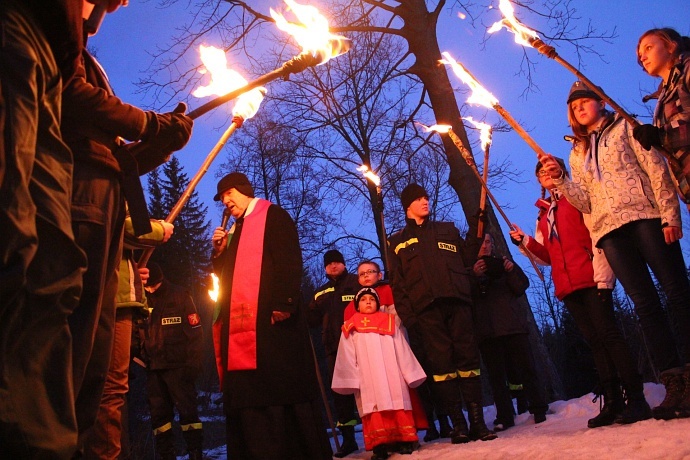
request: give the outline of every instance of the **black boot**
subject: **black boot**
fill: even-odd
[[[354,426],[348,425],[341,425],[339,428],[341,432],[342,436],[342,441],[341,448],[333,456],[337,458],[342,458],[359,449],[358,445],[356,441],[355,436]]]
[[[423,438],[424,442],[429,442],[434,440],[439,439],[440,435],[438,431],[432,418],[431,421],[428,421],[429,425]]]
[[[529,408],[529,406],[525,391],[521,385],[511,385],[511,397],[516,399],[517,413],[518,415],[527,412]]]
[[[449,438],[453,429],[446,414],[438,414],[439,428],[439,433],[441,438]]]
[[[678,418],[685,418],[690,417],[690,364],[686,364],[683,374],[684,387],[684,391],[682,399],[679,406]]]
[[[203,452],[202,445],[203,447],[203,429],[198,428],[196,429],[189,429],[182,432],[187,448],[189,455],[189,460],[202,460]]]
[[[445,412],[450,415],[453,424],[453,428],[450,434],[452,444],[466,443],[470,441],[468,426],[462,408],[462,399],[457,379],[452,380],[437,382],[434,388],[439,398],[442,402]]]
[[[596,428],[613,424],[617,416],[622,413],[625,408],[625,404],[620,387],[617,383],[604,384],[604,394],[597,396],[603,398],[604,402],[600,409],[600,413],[593,418],[588,420],[588,428]]]
[[[484,420],[483,407],[481,403],[469,402],[467,404],[470,427],[469,436],[471,440],[489,441],[497,438],[496,433],[487,427]]]
[[[640,379],[640,382],[630,386],[626,385],[625,390],[627,400],[625,409],[615,418],[615,423],[620,424],[630,424],[649,419],[653,416],[651,410],[646,400],[643,391],[643,385]]]
[[[463,398],[467,407],[469,423],[470,425],[469,434],[470,440],[479,440],[486,441],[496,439],[497,435],[492,431],[487,428],[484,418],[482,401],[483,397],[480,377],[463,378],[460,379],[460,386]]]
[[[683,400],[685,385],[683,377],[683,368],[674,368],[662,372],[660,379],[664,385],[666,390],[666,394],[664,399],[659,406],[652,409],[653,417],[658,420],[670,420],[678,417],[680,410],[680,405]]]
[[[375,446],[373,449],[373,454],[371,458],[371,460],[384,460],[388,458],[389,458],[388,447],[386,444],[382,444]]]
[[[176,460],[176,454],[174,434],[172,430],[170,429],[166,431],[155,435],[155,446],[156,450],[157,458],[161,460]]]

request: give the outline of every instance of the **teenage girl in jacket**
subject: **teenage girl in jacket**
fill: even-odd
[[[668,419],[690,415],[690,403],[683,396],[686,380],[690,379],[690,366],[683,368],[690,360],[690,288],[679,240],[682,236],[679,202],[665,160],[655,148],[647,151],[633,138],[633,128],[624,119],[605,110],[605,103],[580,81],[573,83],[568,99],[568,118],[576,139],[570,156],[571,180],[552,155],[545,155],[540,160],[558,188],[562,191],[569,202],[584,213],[591,214],[591,235],[596,247],[602,249],[616,276],[633,302],[640,322],[645,340],[666,391],[666,399],[652,412],[656,419]],[[664,292],[669,315],[664,310],[649,269],[653,272]],[[682,358],[678,353],[680,343]],[[673,327],[668,324],[671,316]]]
[[[538,263],[551,266],[551,273],[557,298],[563,302],[583,336],[591,348],[604,399],[604,404],[599,414],[588,421],[588,428],[594,428],[619,423],[627,424],[650,418],[652,413],[643,393],[643,382],[629,348],[616,322],[613,306],[612,291],[615,284],[615,277],[601,250],[593,246],[587,226],[589,215],[580,212],[564,198],[541,163],[537,163],[536,175],[543,192],[548,189],[549,197],[539,199],[536,204],[539,209],[535,238],[528,237],[516,224],[510,234],[513,242],[522,243],[524,248],[532,253]],[[621,389],[621,382],[627,393],[628,403],[626,407]],[[558,165],[565,171],[564,160],[557,158]]]
[[[637,49],[638,62],[650,76],[661,78],[660,86],[655,93],[644,98],[644,100],[656,98],[658,102],[655,111],[653,124],[640,125],[634,129],[634,136],[647,151],[653,146],[661,146],[678,160],[683,172],[675,174],[681,194],[686,202],[690,201],[690,37],[682,36],[671,27],[647,30],[639,39]]]

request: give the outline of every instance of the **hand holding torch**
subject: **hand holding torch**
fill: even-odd
[[[538,35],[535,31],[527,27],[514,17],[514,10],[509,0],[500,0],[499,4],[499,8],[504,16],[504,19],[493,24],[488,30],[490,34],[498,31],[504,27],[515,35],[515,42],[521,45],[535,48],[538,52],[559,63],[572,73],[607,104],[633,127],[639,126],[640,122],[627,112],[603,91],[600,87],[596,85],[586,76],[575,67],[559,55],[553,46],[546,44]],[[673,155],[661,148],[656,149],[667,158],[677,180],[679,180],[684,176],[679,162]]]
[[[453,131],[451,126],[447,125],[435,125],[428,127],[421,125],[428,131],[433,131],[448,134],[450,138],[461,154],[463,158],[475,175],[486,192],[486,194],[511,230],[515,230],[514,226],[497,201],[489,189],[487,183],[479,172],[472,155],[463,144],[461,140]],[[543,275],[539,269],[533,257],[529,251],[525,250],[525,253],[528,257],[539,278],[543,280]]]

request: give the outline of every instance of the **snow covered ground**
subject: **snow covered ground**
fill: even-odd
[[[587,420],[598,413],[599,403],[592,403],[592,395],[586,395],[581,398],[551,403],[546,422],[535,426],[529,413],[516,416],[516,426],[499,434],[499,439],[488,442],[478,441],[455,446],[446,438],[427,443],[421,442],[420,448],[411,455],[394,454],[390,458],[394,460],[445,460],[465,458],[474,460],[527,459],[533,460],[548,459],[586,460],[595,459],[660,459],[669,460],[690,459],[690,419],[666,421],[649,420],[626,426],[615,425],[596,429],[587,429]],[[658,405],[664,397],[664,389],[662,385],[646,383],[645,394],[650,405]],[[225,446],[204,453],[209,459],[226,459]],[[361,449],[345,458],[350,459],[369,459],[373,453]],[[495,408],[485,407],[485,418],[490,428],[495,416]],[[358,442],[363,447],[361,432],[357,432]],[[425,432],[420,432],[421,439]]]

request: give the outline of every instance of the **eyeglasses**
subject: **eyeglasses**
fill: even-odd
[[[377,270],[371,269],[359,273],[358,275],[359,277],[363,277],[369,274],[376,274],[380,272]]]
[[[538,171],[537,175],[540,176],[545,176],[549,175],[549,172],[547,170],[543,169],[542,169]]]

